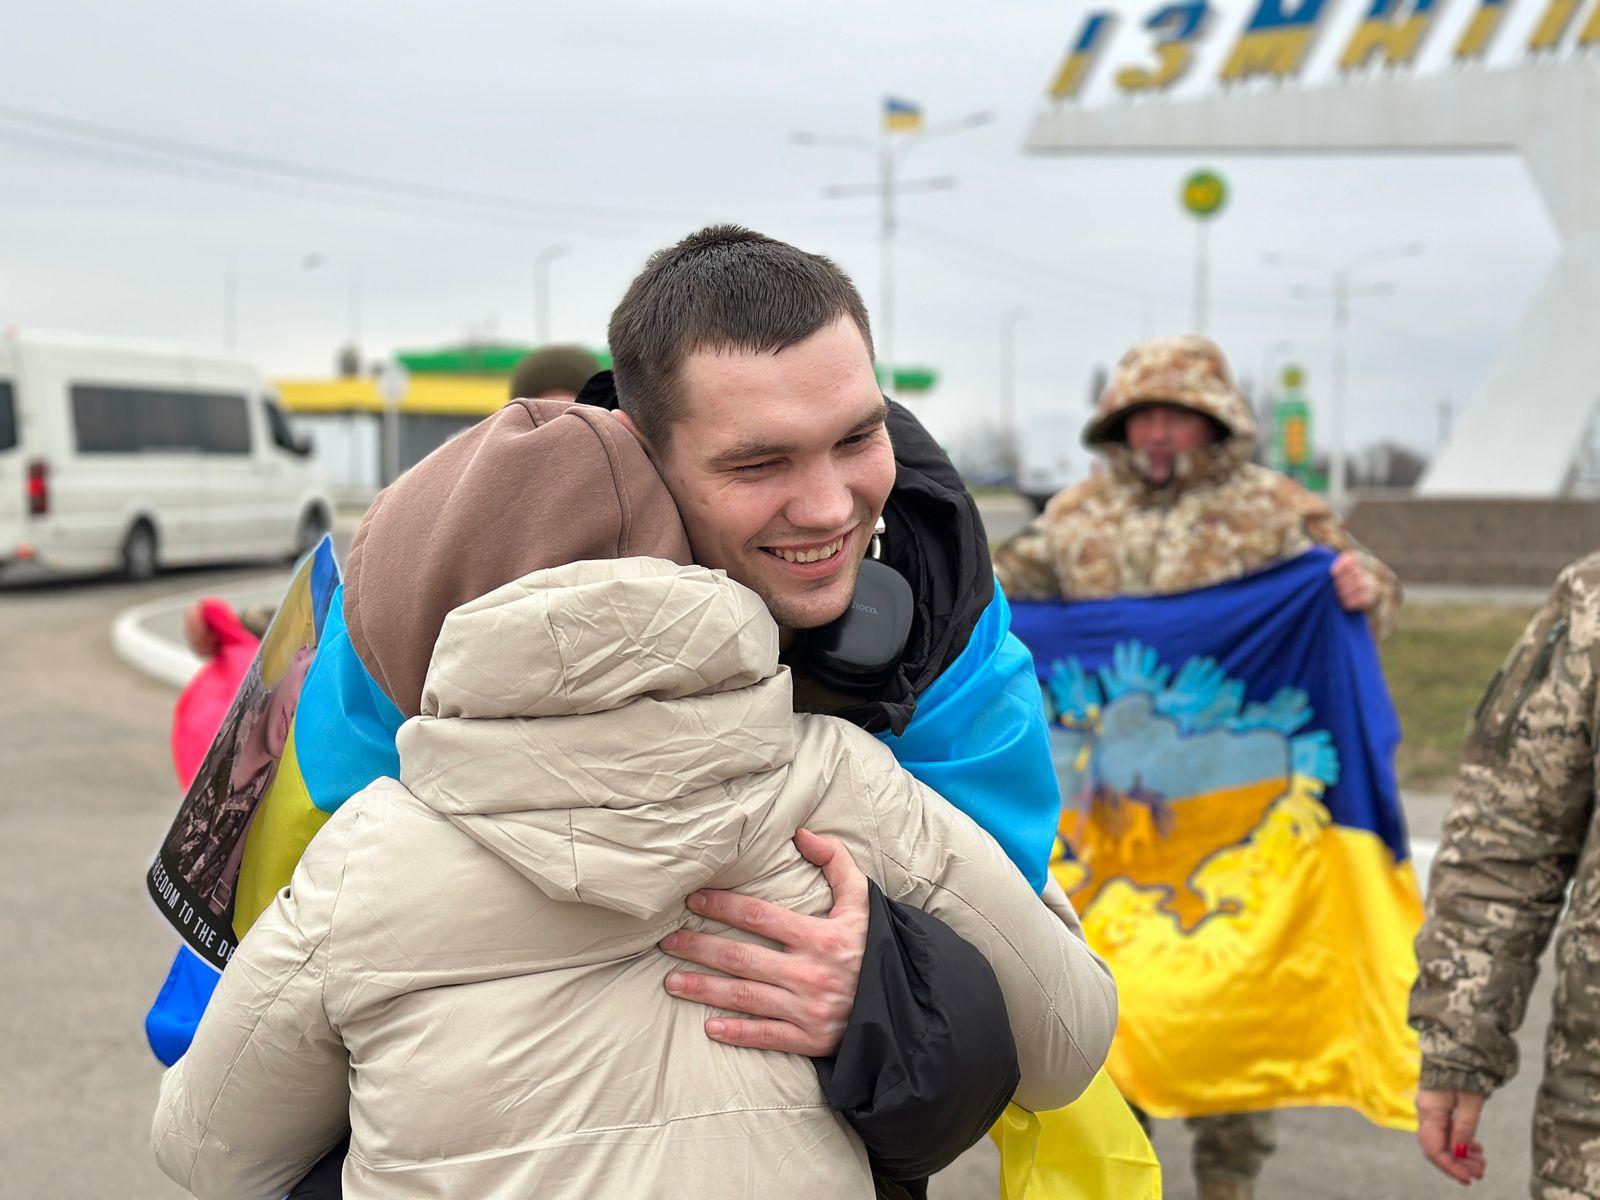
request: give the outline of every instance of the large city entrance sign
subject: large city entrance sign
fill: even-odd
[[[1476,0],[1364,0],[1356,6],[1334,0],[1254,0],[1226,15],[1219,5],[1197,0],[1137,12],[1088,11],[1079,18],[1027,145],[1037,154],[1423,154],[1504,153],[1522,158],[1564,243],[1559,258],[1418,490],[1424,495],[1558,496],[1568,491],[1576,462],[1589,443],[1600,387],[1600,136],[1600,0]]]

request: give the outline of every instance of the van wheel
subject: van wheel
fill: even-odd
[[[141,582],[154,578],[159,568],[156,536],[152,527],[147,522],[140,521],[129,532],[122,546],[122,572],[125,578],[132,582]]]
[[[294,558],[298,559],[311,551],[322,539],[329,530],[329,523],[325,513],[319,508],[312,508],[301,514],[296,530]]]

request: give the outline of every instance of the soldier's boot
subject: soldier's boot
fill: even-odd
[[[1229,1179],[1209,1179],[1201,1181],[1199,1200],[1254,1200],[1255,1190],[1252,1181]]]

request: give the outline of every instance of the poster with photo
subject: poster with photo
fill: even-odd
[[[339,576],[331,538],[327,537],[299,563],[287,591],[263,639],[255,659],[189,789],[147,875],[147,889],[162,914],[200,958],[220,971],[230,958],[237,940],[233,921],[234,893],[251,823],[274,778],[289,739],[300,692],[313,661]]]

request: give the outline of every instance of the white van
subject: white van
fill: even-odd
[[[296,435],[256,369],[238,360],[68,335],[0,333],[0,578],[26,570],[81,572],[119,570],[132,579],[148,578],[162,566],[293,555],[311,546],[331,527],[332,506],[307,439]]]

